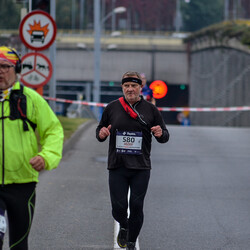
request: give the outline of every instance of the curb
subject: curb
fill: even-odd
[[[73,145],[78,141],[84,131],[88,128],[93,124],[97,122],[96,121],[95,119],[92,119],[88,121],[79,126],[79,127],[73,134],[65,143],[64,141],[63,150],[63,157],[71,148],[72,150]]]

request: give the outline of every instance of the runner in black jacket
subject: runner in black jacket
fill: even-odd
[[[169,134],[161,115],[157,108],[152,104],[146,101],[140,96],[141,90],[141,78],[139,73],[135,72],[126,72],[122,78],[122,87],[124,96],[110,103],[105,109],[100,122],[96,130],[96,137],[100,142],[104,141],[110,135],[108,159],[109,179],[109,184],[112,208],[112,212],[114,219],[120,223],[120,230],[117,239],[118,245],[123,248],[131,249],[135,249],[135,243],[141,229],[143,222],[143,203],[146,193],[150,176],[151,163],[150,156],[152,137],[152,133],[157,141],[161,143],[167,142],[169,138]],[[127,219],[128,200],[127,199],[129,187],[131,192],[129,203],[130,211],[130,215]]]

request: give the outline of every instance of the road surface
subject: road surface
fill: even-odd
[[[250,250],[250,128],[194,127],[168,126],[170,134],[170,141],[166,144],[159,144],[153,138],[151,179],[145,202],[145,221],[139,239],[139,246],[141,250]],[[112,218],[107,179],[106,161],[108,146],[107,142],[100,143],[95,138],[96,123],[85,128],[83,133],[69,146],[58,168],[52,171],[42,173],[37,190],[37,202],[34,220],[30,236],[30,250],[97,250],[114,249],[114,222]]]

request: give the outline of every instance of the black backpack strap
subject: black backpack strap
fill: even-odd
[[[20,90],[12,90],[10,97],[10,119],[13,120],[18,119],[22,119],[23,121],[23,127],[24,131],[28,131],[29,130],[27,122],[29,122],[31,126],[33,129],[34,131],[36,128],[36,124],[31,121],[27,118],[27,101],[26,97],[23,93],[23,87],[24,86],[20,85]]]

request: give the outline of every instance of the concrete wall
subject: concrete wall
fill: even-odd
[[[103,50],[101,54],[101,81],[120,81],[122,74],[130,70],[146,73],[148,80],[154,80],[158,79],[167,81],[172,84],[188,84],[188,67],[186,51],[182,49],[174,51],[165,49],[160,51],[154,50],[112,50],[114,51]],[[94,74],[94,55],[93,50],[70,49],[66,48],[61,48],[57,50],[57,59],[56,72],[58,81],[64,80],[69,81],[86,81],[93,82]]]
[[[189,98],[191,107],[221,107],[244,106],[250,106],[250,85],[249,81],[250,77],[250,51],[248,48],[241,49],[241,46],[211,46],[195,49],[191,52],[190,71],[190,94]],[[194,112],[190,114],[191,124],[196,125],[230,126],[250,126],[250,116],[249,111],[235,111],[231,112]]]

